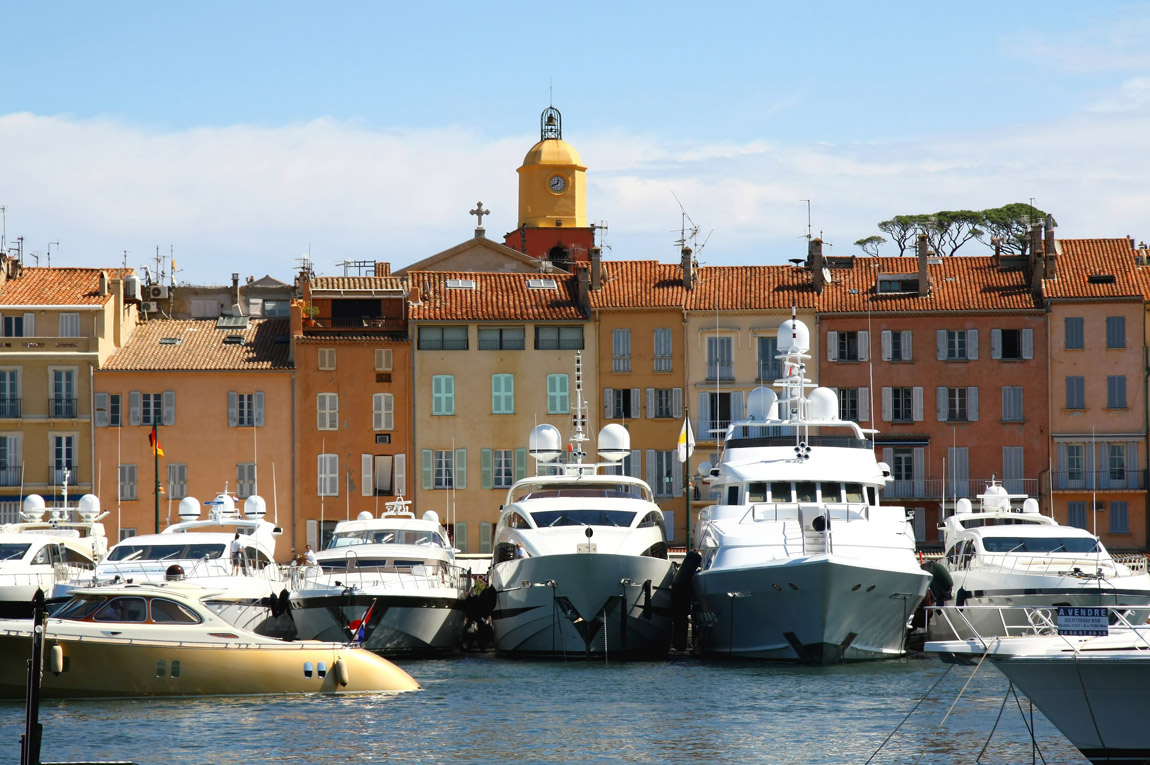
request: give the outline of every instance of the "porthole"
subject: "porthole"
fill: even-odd
[[[775,583],[776,584],[772,584],[772,586],[776,591],[780,591],[781,593],[782,589],[779,584]]]
[[[876,585],[873,585],[873,584],[867,588],[866,591],[867,593],[872,592],[875,588]]]
[[[850,590],[853,592],[857,591],[861,588],[861,584],[857,584]]]
[[[798,591],[799,587],[794,583],[789,581],[788,586],[793,590]]]

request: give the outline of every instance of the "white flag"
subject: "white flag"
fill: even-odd
[[[678,457],[680,462],[685,463],[693,453],[695,445],[695,440],[688,420],[685,418],[684,423],[678,438]]]

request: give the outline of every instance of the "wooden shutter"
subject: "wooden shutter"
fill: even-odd
[[[970,329],[966,331],[967,337],[967,359],[972,360],[978,360],[978,329]]]
[[[129,425],[136,426],[141,425],[142,421],[141,414],[141,393],[138,391],[129,391]]]
[[[431,490],[434,485],[434,452],[430,449],[423,449],[421,452],[421,467],[422,489],[427,490]]]
[[[881,360],[886,361],[890,361],[892,357],[892,346],[891,331],[887,330],[883,330],[880,334],[881,356]]]
[[[238,394],[234,391],[229,391],[227,395],[227,415],[229,428],[238,426]]]
[[[888,422],[892,421],[893,416],[892,391],[892,387],[883,387],[881,390],[881,417],[882,421]]]
[[[453,480],[454,488],[463,489],[467,488],[467,475],[466,452],[465,448],[455,449],[455,460]]]
[[[162,424],[165,426],[171,426],[175,425],[175,404],[176,393],[173,391],[164,391],[162,394]]]
[[[998,360],[1002,358],[1002,330],[996,328],[991,330],[991,358],[994,360]]]
[[[374,480],[374,458],[372,454],[361,454],[361,496],[373,496]]]
[[[94,416],[94,425],[97,427],[104,427],[108,426],[110,421],[109,414],[109,394],[105,392],[98,392],[94,394],[95,411]]]
[[[863,330],[858,332],[857,341],[858,357],[859,361],[869,361],[869,331]]]
[[[489,448],[481,448],[481,488],[485,489],[489,489],[493,488],[493,451]]]
[[[838,331],[827,331],[827,361],[837,361],[838,357]]]
[[[395,454],[393,462],[394,468],[394,481],[393,483],[395,494],[401,496],[406,494],[406,453]]]
[[[1033,348],[1034,342],[1032,329],[1022,329],[1022,358],[1028,360],[1033,358]]]
[[[264,409],[265,395],[263,391],[256,391],[253,395],[254,423],[256,427],[263,427],[265,423]]]
[[[967,399],[968,421],[978,421],[979,417],[978,392],[978,387],[967,387]]]
[[[936,391],[937,393],[936,401],[937,407],[937,421],[946,423],[948,411],[948,395],[946,387],[937,387]]]

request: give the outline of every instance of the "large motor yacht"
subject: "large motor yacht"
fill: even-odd
[[[107,555],[107,541],[101,520],[107,513],[101,513],[98,497],[89,494],[82,496],[75,507],[67,507],[66,485],[63,506],[49,509],[42,496],[33,494],[25,498],[21,514],[22,522],[0,525],[0,618],[28,618],[32,612],[32,598],[38,589],[50,597],[68,588],[70,584],[85,579],[91,581],[95,565]]]
[[[161,533],[130,537],[113,546],[105,560],[96,567],[96,583],[164,581],[173,566],[178,566],[187,580],[212,589],[216,593],[205,602],[225,619],[240,628],[279,638],[295,637],[295,629],[290,617],[288,583],[275,561],[276,538],[283,530],[265,519],[266,505],[262,497],[253,494],[244,500],[242,516],[237,513],[236,499],[225,491],[204,504],[208,509],[207,518],[201,518],[200,501],[194,497],[185,497],[180,502],[178,511],[181,521],[165,528]],[[238,565],[231,560],[230,546],[237,533],[241,544],[241,553]]]
[[[345,643],[306,641],[288,642],[247,632],[221,619],[207,603],[217,593],[188,582],[178,580],[153,583],[118,584],[73,591],[72,597],[35,629],[42,629],[44,661],[40,694],[49,698],[279,694],[288,693],[365,693],[416,690],[419,686],[408,674],[385,659]],[[0,626],[0,699],[25,698],[29,659],[33,653],[33,620],[13,620]]]
[[[419,519],[408,509],[411,503],[401,497],[387,504],[379,518],[364,510],[357,519],[338,523],[328,547],[316,555],[318,564],[293,567],[291,605],[299,637],[306,639],[337,640],[354,639],[382,656],[451,653],[459,647],[469,578],[455,563],[454,550],[436,512],[427,510]]]
[[[782,323],[777,334],[785,376],[775,383],[782,395],[762,386],[749,393],[747,420],[733,422],[724,435],[720,462],[703,479],[717,495],[717,502],[700,511],[693,536],[702,560],[693,580],[695,646],[705,654],[820,664],[897,656],[904,651],[908,625],[930,582],[930,575],[921,570],[916,559],[913,526],[904,507],[881,505],[880,490],[891,480],[889,468],[876,460],[870,431],[839,418],[835,392],[814,386],[804,375],[810,336],[805,324],[793,318]]]
[[[1129,608],[1132,621],[1145,622],[1150,614],[1150,576],[1144,569],[1136,572],[1114,560],[1096,536],[1085,529],[1058,524],[1053,518],[1041,514],[1037,499],[1009,494],[1003,486],[993,481],[978,498],[981,503],[976,511],[969,498],[958,499],[955,512],[942,523],[945,554],[932,591],[939,606],[962,606],[966,621],[956,622],[929,621],[928,637],[939,640],[971,636],[952,632],[952,626],[972,623],[982,635],[1006,634],[1012,628],[1021,625],[1001,622],[1004,616],[1022,617],[1022,610],[1000,610],[999,606],[1055,607],[1060,606],[1107,606],[1120,610]]]
[[[582,398],[581,361],[576,359],[576,393],[569,463],[557,462],[563,453],[560,431],[550,425],[539,425],[531,432],[529,451],[546,474],[523,478],[510,488],[495,532],[490,581],[495,600],[492,616],[496,652],[504,655],[579,658],[648,658],[665,656],[671,641],[671,583],[675,565],[669,560],[663,513],[654,501],[651,488],[638,478],[602,472],[618,468],[629,451],[629,434],[620,424],[608,424],[598,436],[598,453],[607,463],[584,463],[586,407]]]

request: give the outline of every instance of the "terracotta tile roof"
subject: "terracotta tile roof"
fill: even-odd
[[[405,291],[407,288],[403,277],[382,277],[368,276],[326,277],[320,276],[311,280],[311,288],[313,292],[336,293],[343,291],[358,293],[366,291]]]
[[[681,265],[667,264],[654,261],[602,261],[601,289],[590,293],[590,301],[593,308],[681,308],[687,292],[683,286]],[[579,263],[576,271],[590,269],[590,263]]]
[[[115,353],[101,369],[111,371],[150,371],[285,370],[293,368],[289,358],[290,342],[276,342],[276,337],[287,338],[289,334],[289,322],[284,319],[250,320],[248,329],[230,328],[216,329],[216,320],[153,319],[138,325],[124,346]],[[244,338],[243,344],[224,344],[224,337],[236,334]],[[164,344],[159,341],[165,338],[179,339],[179,344]]]
[[[1025,269],[1000,269],[989,256],[952,256],[932,259],[926,270],[931,284],[929,294],[920,298],[916,292],[877,293],[878,275],[898,275],[918,279],[918,261],[916,257],[871,258],[859,257],[854,259],[853,269],[830,269],[831,281],[818,299],[818,310],[829,313],[878,312],[958,312],[1012,310],[1037,310],[1042,307],[1031,291]],[[810,274],[805,271],[805,279],[810,280]]]
[[[1058,239],[1059,251],[1056,263],[1057,278],[1044,280],[1043,288],[1047,299],[1103,298],[1142,297],[1144,293],[1143,281],[1139,277],[1134,258],[1136,253],[1130,238],[1110,239]],[[1113,275],[1113,281],[1106,279],[1105,275]]]
[[[414,298],[417,294],[420,302],[410,304],[409,318],[413,321],[555,320],[566,321],[587,319],[578,302],[576,277],[563,274],[464,272],[413,272],[409,276]],[[556,288],[528,289],[528,280],[554,280]],[[475,284],[475,289],[448,288],[448,280],[469,280]]]
[[[816,306],[816,296],[808,271],[790,266],[715,266],[698,268],[696,284],[687,294],[686,309],[690,311],[789,309],[793,304],[802,309]]]
[[[104,269],[88,268],[32,268],[21,268],[19,275],[0,286],[0,305],[12,306],[27,305],[103,305],[113,298],[111,294],[99,295],[99,277],[102,270],[111,280],[133,273],[133,269],[113,268]]]

